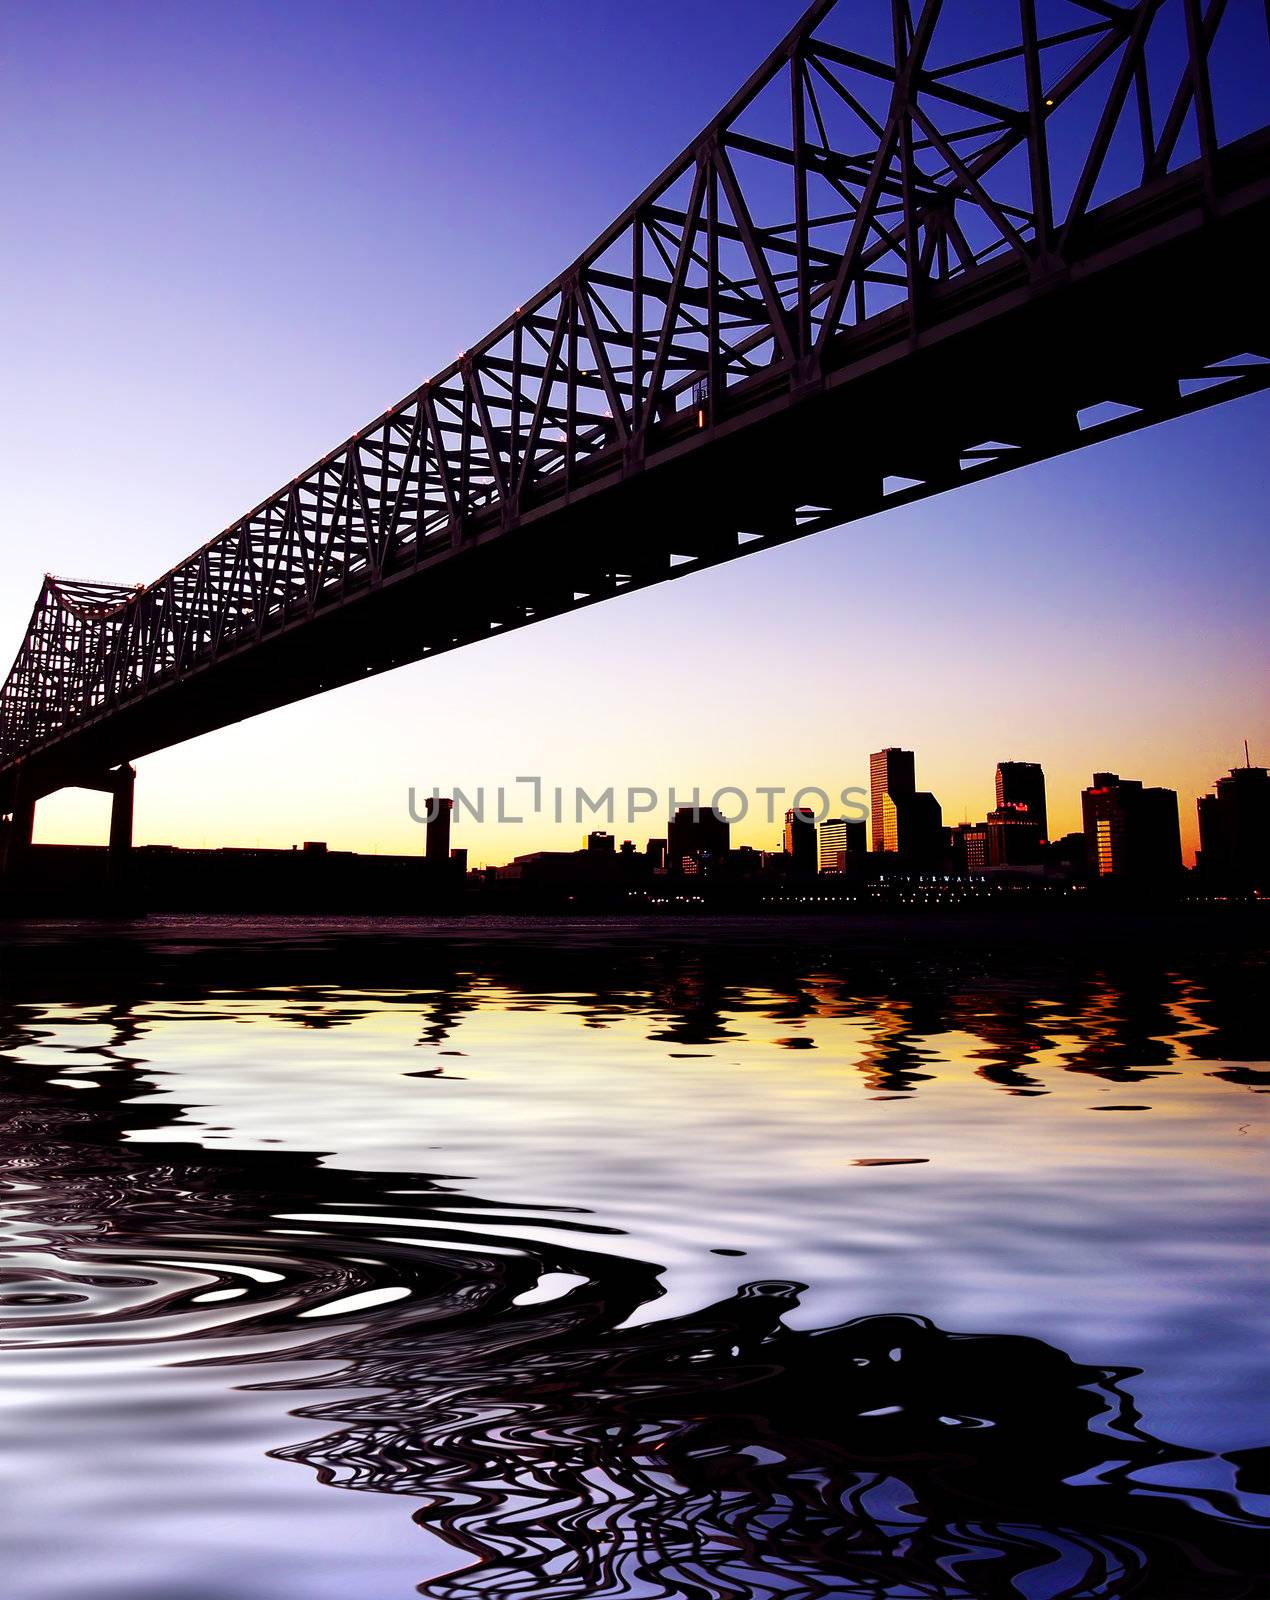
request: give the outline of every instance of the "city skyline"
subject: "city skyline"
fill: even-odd
[[[1146,905],[1264,897],[1270,890],[1270,775],[1247,757],[1197,803],[1204,849],[1193,876],[1182,870],[1177,792],[1109,771],[1094,772],[1081,792],[1082,828],[1060,838],[1046,837],[1047,784],[1037,762],[1003,762],[996,765],[996,804],[981,821],[941,827],[938,797],[913,788],[916,752],[891,747],[871,754],[871,773],[885,822],[871,850],[867,809],[853,790],[838,797],[855,815],[832,816],[830,796],[785,809],[779,837],[759,849],[733,840],[729,806],[749,801],[737,790],[682,804],[653,794],[599,797],[639,805],[639,824],[661,828],[664,835],[643,837],[640,828],[587,828],[569,849],[517,851],[508,861],[468,864],[491,798],[483,793],[422,797],[413,814],[425,828],[423,849],[407,855],[360,855],[311,839],[286,849],[141,847],[128,880],[160,909],[313,911],[316,906],[384,912],[570,908],[573,915],[636,907],[690,906],[757,913],[785,906],[963,906],[973,902],[1056,903],[1104,888],[1122,905],[1126,895]],[[42,846],[37,874],[48,886],[120,882],[118,854],[112,848]],[[539,794],[553,814],[585,797]],[[462,844],[452,844],[452,822],[467,819]],[[774,785],[759,796],[776,813]]]
[[[1047,781],[1040,763],[1004,760],[995,767],[995,805],[981,820],[942,825],[938,796],[914,788],[915,752],[892,746],[870,754],[872,807],[858,785],[835,796],[816,790],[817,807],[799,803],[780,812],[780,787],[766,785],[754,798],[735,788],[663,797],[650,790],[592,795],[542,789],[541,780],[525,779],[533,810],[575,816],[557,827],[573,831],[573,847],[516,851],[507,861],[473,863],[475,878],[519,876],[522,867],[548,868],[557,884],[569,881],[570,865],[605,868],[603,882],[617,882],[605,865],[619,857],[642,878],[664,871],[676,879],[721,871],[725,879],[775,874],[801,878],[845,873],[857,882],[925,874],[955,878],[1011,877],[1091,882],[1110,879],[1140,890],[1183,886],[1177,791],[1106,771],[1095,771],[1080,792],[1080,827],[1063,835],[1047,830]],[[1245,747],[1245,764],[1216,779],[1196,807],[1202,847],[1194,862],[1202,889],[1266,890],[1270,843],[1270,778]],[[484,830],[488,813],[518,824],[525,820],[503,812],[506,794],[456,791],[411,799],[411,817],[425,829],[422,851],[405,856],[364,855],[365,862],[418,862],[434,886],[459,884],[468,872],[474,830]],[[747,816],[752,798],[758,801],[766,826],[780,832],[760,847],[732,838],[733,819]],[[308,840],[289,851],[326,857],[329,842]],[[452,825],[467,820],[462,844],[452,846]],[[584,815],[609,824],[576,833]],[[286,850],[234,851],[230,854],[287,856]],[[873,830],[873,807],[881,807],[882,827]],[[645,835],[648,827],[661,827],[664,836]],[[814,791],[794,791],[801,802]]]
[[[323,837],[335,848],[385,855],[423,853],[426,831],[411,817],[408,793],[399,794],[401,817],[384,831],[389,843],[372,844],[355,836],[334,825],[319,800],[298,818],[310,825],[289,827],[281,817],[264,833],[248,838],[227,818],[225,838],[177,827],[164,834],[142,812],[143,785],[138,785],[135,843],[204,848],[217,846],[287,848],[307,837]],[[520,822],[498,823],[495,795],[500,785],[507,791],[509,818],[526,792],[511,771],[493,773],[476,785],[437,783],[440,790],[457,789],[474,796],[479,787],[488,795],[487,814],[480,823],[460,807],[453,818],[458,843],[470,848],[473,866],[492,865],[535,850],[573,850],[581,826],[576,819],[554,823],[545,804],[540,815],[526,814]],[[110,812],[110,795],[69,789],[39,802],[36,815],[35,843],[103,843]],[[1096,769],[1076,755],[1074,782],[1051,776],[1050,763],[1003,756],[1004,763],[1041,767],[1053,840],[1083,830],[1082,797],[1093,771],[1135,771],[1129,759]],[[749,815],[731,825],[733,848],[779,849],[788,807],[803,784],[800,776],[771,801],[775,820],[767,822],[761,780],[738,786],[749,793]],[[999,783],[993,762],[984,773],[960,772],[960,806],[944,799],[951,786],[937,774],[927,789],[939,803],[944,828],[979,823],[996,808]],[[1190,867],[1200,846],[1199,802],[1214,789],[1219,773],[1243,768],[1245,761],[1232,761],[1195,781],[1191,794],[1166,771],[1141,779],[1148,787],[1172,790],[1177,793],[1183,860]],[[866,828],[873,849],[873,815],[868,756],[855,759],[844,783],[832,775],[806,780],[831,794],[829,818],[839,817],[841,791],[853,788],[870,807]],[[653,787],[686,800],[698,789],[703,808],[723,785],[690,772]],[[618,839],[637,836],[641,827],[666,827],[654,813],[631,822],[597,815],[594,826],[612,831]],[[576,787],[594,797],[610,785],[606,781],[563,785],[566,796]],[[146,761],[145,770],[180,752],[179,748]],[[613,781],[619,803],[624,787],[640,786]],[[195,742],[210,747],[223,732]],[[1195,772],[1199,761],[1191,760],[1186,769]],[[934,765],[923,757],[927,772]]]
[[[1105,771],[1094,772],[1080,795],[1081,827],[1061,835],[1047,829],[1047,783],[1043,767],[1037,762],[1002,761],[995,767],[995,805],[981,821],[943,826],[938,796],[915,788],[916,752],[892,745],[870,755],[870,789],[849,788],[836,798],[855,814],[836,815],[833,795],[818,793],[819,807],[800,803],[785,810],[775,842],[760,849],[732,838],[733,817],[748,814],[750,797],[734,789],[711,796],[697,786],[689,804],[673,794],[664,838],[649,837],[640,851],[636,821],[657,826],[657,804],[643,805],[641,817],[608,816],[616,831],[589,829],[574,850],[522,851],[495,868],[604,856],[647,857],[673,876],[694,876],[748,857],[756,864],[781,863],[795,878],[860,870],[974,875],[999,870],[1025,873],[1044,868],[1095,880],[1111,878],[1143,887],[1177,879],[1182,869],[1177,791]],[[1254,767],[1245,745],[1245,765],[1214,781],[1215,793],[1196,802],[1209,878],[1260,887],[1270,828],[1270,792],[1266,768]],[[484,827],[486,795],[434,796],[423,808],[427,860],[436,870],[450,857],[451,820],[467,810],[474,828]],[[768,828],[776,826],[776,790],[760,790]],[[466,871],[470,845],[452,853]]]
[[[69,35],[16,20],[30,73],[7,86],[17,204],[27,235],[3,266],[10,302],[26,307],[4,405],[17,539],[0,551],[0,638],[17,643],[42,569],[128,581],[153,576],[431,370],[556,271],[698,127],[800,8],[738,5],[720,39],[709,6],[650,7],[641,19],[589,19],[581,6],[561,6],[556,35],[514,16],[492,32],[478,78],[469,56],[471,9],[438,5],[425,30],[405,7],[387,6],[401,49],[393,64],[333,10],[313,73],[276,71],[296,42],[248,17],[232,45],[154,7],[95,18]],[[1260,601],[1270,575],[1258,478],[1270,400],[1260,395],[789,547],[340,691],[144,759],[136,797],[136,842],[276,845],[315,835],[357,850],[415,848],[403,797],[412,782],[508,782],[519,771],[555,772],[564,783],[770,781],[772,767],[824,785],[865,780],[837,751],[878,749],[891,736],[921,750],[948,824],[986,814],[992,763],[1011,749],[1040,760],[1052,777],[1055,833],[1077,826],[1079,788],[1098,767],[1178,790],[1186,859],[1198,844],[1194,801],[1270,724]],[[410,113],[447,157],[412,172],[382,250],[419,262],[420,288],[391,327],[362,318],[364,287],[379,265],[355,230],[333,232],[322,254],[223,249],[246,226],[261,230],[284,194],[321,188],[331,206],[361,199],[362,174],[394,156],[393,117]],[[39,804],[36,840],[104,838],[106,797],[69,790]],[[557,58],[562,39],[585,48],[589,29],[631,69],[581,84]],[[44,409],[69,393],[93,423],[79,438],[73,472]],[[658,42],[672,20],[678,35],[711,39],[707,62],[667,59]],[[489,840],[492,858],[564,837],[549,825]],[[515,100],[527,70],[559,93],[536,95],[532,130]],[[589,149],[552,164],[579,123],[595,129]],[[476,94],[494,97],[483,137],[471,139]],[[191,158],[198,160],[199,215],[183,205]],[[526,204],[525,164],[534,159],[538,201]],[[97,203],[103,167],[111,170],[112,208]],[[762,825],[744,823],[737,842],[763,844]],[[331,348],[340,350],[340,383],[325,382]],[[224,93],[199,89],[214,68]]]

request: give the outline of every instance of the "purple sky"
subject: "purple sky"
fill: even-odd
[[[799,13],[794,0],[647,0],[642,4],[401,3],[183,6],[49,2],[8,11],[0,72],[4,250],[0,253],[5,536],[0,547],[0,655],[17,649],[42,572],[130,581],[151,579],[450,359],[566,264],[714,113]],[[1102,766],[1179,789],[1185,838],[1193,840],[1194,799],[1252,740],[1255,759],[1270,757],[1264,625],[1268,584],[1264,473],[1270,398],[1261,396],[396,673],[145,760],[138,785],[138,840],[286,844],[310,836],[358,848],[418,848],[405,808],[406,785],[500,782],[529,771],[564,784],[842,784],[866,782],[868,750],[896,742],[917,749],[919,782],[940,795],[948,822],[985,811],[998,758],[1044,762],[1055,829],[1076,825],[1079,786]],[[37,838],[104,838],[103,798],[75,793],[42,804]],[[577,830],[530,826],[469,834],[474,860],[573,841]],[[742,841],[770,842],[762,824],[738,830]]]

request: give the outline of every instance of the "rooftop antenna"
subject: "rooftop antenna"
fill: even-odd
[[[1245,766],[1250,768],[1251,764],[1250,760],[1248,742],[1246,737],[1244,741],[1245,757]]]

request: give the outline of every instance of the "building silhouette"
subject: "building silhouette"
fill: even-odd
[[[425,854],[428,861],[438,870],[448,866],[450,858],[450,838],[453,801],[450,797],[432,801],[433,813],[426,825]]]
[[[948,830],[952,869],[959,875],[973,875],[985,873],[989,865],[988,842],[988,826],[986,822],[973,823],[963,822]]]
[[[804,807],[787,809],[784,823],[783,846],[787,869],[797,876],[815,876],[817,869],[817,828],[814,811]]]
[[[1045,838],[1043,827],[1034,815],[1029,805],[1023,802],[1007,802],[1000,805],[989,814],[983,825],[988,867],[1023,867],[1035,865],[1041,860],[1041,846]],[[1042,798],[1040,804],[1044,806],[1042,778]]]
[[[1140,781],[1121,779],[1117,773],[1096,772],[1091,786],[1082,791],[1082,811],[1089,866],[1097,878],[1138,883],[1166,883],[1179,877],[1182,868],[1177,798],[1174,790],[1144,787]]]
[[[828,873],[845,873],[852,858],[862,860],[867,852],[867,827],[864,821],[854,821],[843,818],[828,818],[819,827],[819,870]]]
[[[888,794],[883,797],[884,819],[884,835],[887,840],[886,853],[895,853],[904,868],[917,871],[936,871],[943,865],[944,849],[944,834],[940,804],[931,792],[916,791],[896,798]]]
[[[1200,837],[1200,866],[1203,877],[1217,888],[1270,891],[1270,771],[1249,764],[1242,768],[1232,768],[1228,776],[1217,780],[1214,793],[1200,798],[1197,803]]]
[[[1048,827],[1045,776],[1041,764],[1032,762],[1006,761],[997,764],[995,778],[996,807],[1000,810],[1008,806],[1024,806],[1032,820],[1039,826],[1039,840],[1048,840]]]
[[[616,841],[614,836],[603,830],[596,830],[586,834],[584,838],[584,847],[586,852],[594,854],[614,854],[616,850]]]
[[[763,868],[765,861],[764,853],[747,844],[730,851],[728,859],[728,877],[734,880],[752,880],[758,877]]]
[[[885,803],[889,798],[893,803],[914,794],[915,788],[914,752],[896,747],[890,747],[870,755],[870,790],[872,825],[872,849],[876,852],[896,853],[900,849],[897,830],[897,814],[894,803],[889,813]]]
[[[730,824],[718,817],[712,808],[682,807],[677,810],[668,825],[666,861],[667,870],[675,874],[694,875],[706,873],[721,864],[728,854],[730,843]]]

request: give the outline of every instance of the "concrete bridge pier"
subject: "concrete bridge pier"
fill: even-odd
[[[98,779],[83,779],[77,786],[109,793],[112,799],[108,846],[110,880],[117,884],[126,877],[132,846],[135,780],[136,774],[133,766],[126,764],[106,772]]]
[[[125,860],[132,848],[135,780],[135,769],[125,764],[115,774],[115,782],[111,792],[113,796],[109,837],[109,848],[113,859]]]
[[[0,856],[0,867],[5,877],[10,877],[20,871],[28,856],[33,836],[35,797],[20,784],[13,802],[11,815],[2,823],[3,833],[0,839],[4,847]]]

